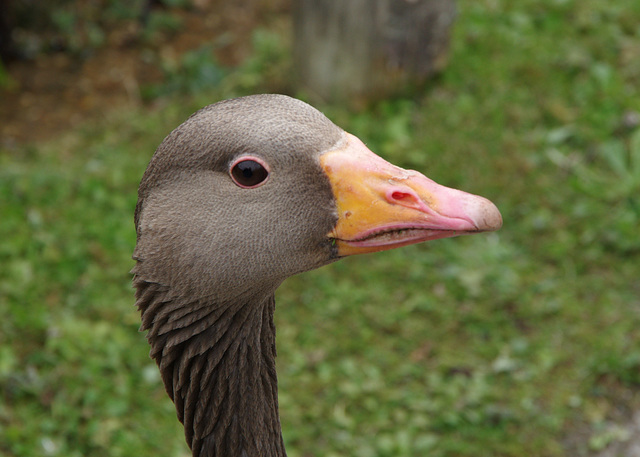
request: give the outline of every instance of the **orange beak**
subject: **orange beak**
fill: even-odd
[[[344,143],[337,148],[323,153],[320,158],[321,165],[329,178],[336,201],[338,216],[337,224],[327,236],[335,241],[339,256],[343,256],[380,251],[436,239],[499,229],[502,225],[502,217],[495,205],[487,199],[454,189],[441,186],[420,173],[396,167],[373,153],[356,136],[346,133]]]

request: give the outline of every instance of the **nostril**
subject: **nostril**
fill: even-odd
[[[397,201],[415,200],[414,196],[410,193],[399,191],[393,191],[391,194],[391,199]]]
[[[425,204],[419,195],[412,189],[406,187],[394,186],[386,190],[385,195],[387,202],[391,204],[419,210],[425,210]]]

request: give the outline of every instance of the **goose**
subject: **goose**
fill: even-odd
[[[165,388],[184,427],[186,441],[194,457],[284,457],[285,453],[278,408],[274,314],[274,292],[286,278],[336,261],[346,256],[375,252],[452,236],[497,230],[503,223],[497,207],[487,199],[440,185],[417,172],[397,167],[371,152],[359,138],[346,132],[310,105],[285,95],[263,94],[222,101],[198,110],[164,139],[151,159],[139,185],[134,221],[137,235],[132,273],[137,309]]]

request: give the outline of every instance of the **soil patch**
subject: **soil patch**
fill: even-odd
[[[88,119],[99,120],[112,109],[124,109],[142,105],[141,88],[146,85],[162,82],[164,76],[160,62],[178,61],[183,54],[207,44],[212,44],[217,58],[222,64],[232,66],[244,61],[251,49],[251,37],[254,29],[268,26],[271,22],[288,14],[289,2],[285,0],[249,0],[229,2],[224,0],[199,0],[192,9],[162,10],[179,18],[180,26],[177,31],[155,33],[153,37],[145,36],[143,24],[134,21],[124,22],[119,28],[106,31],[105,45],[87,57],[80,58],[63,53],[40,55],[36,59],[11,62],[7,67],[12,82],[11,87],[0,91],[0,146],[10,149],[17,144],[41,141],[73,128]]]

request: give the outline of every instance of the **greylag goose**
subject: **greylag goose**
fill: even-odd
[[[358,138],[340,129],[320,112],[301,101],[283,95],[257,95],[219,102],[201,109],[170,133],[156,150],[141,181],[135,215],[137,235],[133,268],[136,302],[151,350],[150,355],[157,362],[167,393],[173,401],[194,457],[285,457],[278,410],[274,313],[274,291],[287,277],[326,265],[348,255],[376,252],[430,240],[498,229],[502,223],[500,212],[489,200],[437,184],[418,172],[398,168],[373,153]]]

